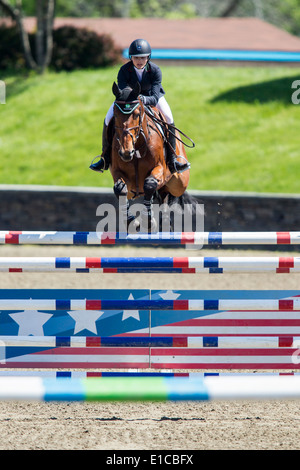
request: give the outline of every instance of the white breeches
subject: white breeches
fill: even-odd
[[[159,100],[156,106],[157,109],[163,113],[165,117],[168,124],[172,124],[174,122],[172,112],[169,105],[166,100],[164,96],[162,96]],[[114,102],[110,107],[105,118],[105,123],[107,127],[109,123],[113,116]]]

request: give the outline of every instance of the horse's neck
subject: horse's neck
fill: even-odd
[[[140,147],[144,146],[148,141],[150,137],[149,123],[148,120],[149,119],[147,115],[145,113],[141,129],[140,136],[138,140],[138,143]]]

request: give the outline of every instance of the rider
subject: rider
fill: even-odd
[[[149,43],[143,39],[136,39],[131,44],[129,48],[129,55],[130,61],[125,64],[120,68],[117,79],[119,88],[122,89],[129,85],[133,89],[138,81],[141,86],[141,94],[139,97],[146,106],[154,106],[163,113],[168,124],[174,126],[173,116],[170,108],[165,98],[165,93],[161,85],[162,75],[160,68],[150,60],[151,54],[151,48]],[[102,172],[109,168],[112,142],[109,141],[108,130],[109,123],[113,116],[113,110],[114,104],[112,104],[108,111],[104,121],[102,136],[102,152],[100,160],[90,165],[90,169]],[[166,145],[167,151],[167,165],[172,173],[186,171],[190,166],[188,162],[182,163],[177,160],[176,149],[176,138],[173,132],[168,132],[168,141],[170,145]]]

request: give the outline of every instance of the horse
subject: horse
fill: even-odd
[[[110,171],[114,182],[114,192],[119,201],[119,207],[123,215],[127,230],[130,224],[134,231],[138,229],[148,232],[157,230],[158,222],[153,215],[152,207],[154,196],[163,203],[163,207],[169,206],[180,200],[182,205],[184,197],[191,203],[191,199],[185,192],[188,186],[190,174],[189,169],[181,173],[171,173],[167,166],[165,156],[165,145],[168,145],[165,132],[170,131],[164,118],[156,108],[147,109],[140,97],[140,86],[138,82],[134,89],[128,87],[121,90],[114,81],[112,88],[115,99],[114,103],[113,134]],[[129,201],[143,196],[143,209],[141,213],[141,222],[130,210]],[[175,128],[176,136],[176,148],[177,154],[183,156],[178,158],[187,159],[183,143],[179,136],[179,130]]]

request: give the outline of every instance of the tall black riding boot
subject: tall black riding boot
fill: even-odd
[[[185,171],[190,168],[190,165],[187,159],[185,163],[179,162],[177,159],[178,157],[176,153],[176,138],[174,134],[175,130],[173,131],[168,133],[167,157],[167,164],[169,168],[169,169],[172,174],[177,172],[180,173]],[[174,126],[174,122],[170,126]],[[186,157],[181,157],[184,158]]]
[[[108,139],[108,125],[107,127],[104,121],[102,136],[102,153],[100,156],[100,160],[95,163],[92,163],[89,168],[94,171],[103,172],[103,171],[108,169],[110,164],[111,156],[111,144]]]

